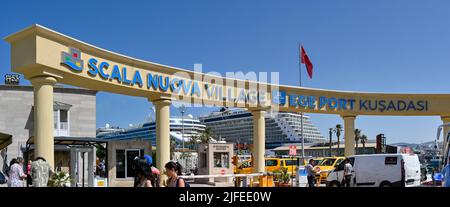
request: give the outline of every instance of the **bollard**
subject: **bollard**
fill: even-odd
[[[248,187],[248,177],[247,177],[243,178],[242,182],[243,180],[242,184],[243,186],[241,187]]]
[[[269,174],[265,174],[261,176],[259,176],[259,187],[274,187],[273,176],[274,175]]]
[[[265,175],[261,175],[263,176],[259,176],[259,187],[267,187],[267,176]]]

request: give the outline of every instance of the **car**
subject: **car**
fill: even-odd
[[[336,166],[338,166],[343,160],[344,162],[345,157],[326,157],[317,165],[316,166],[320,172],[316,175],[316,179],[321,181],[321,183],[326,183],[326,180],[330,171],[334,170]]]
[[[348,157],[353,167],[351,182],[351,186],[356,186],[361,187],[365,186],[380,187],[411,187],[420,186],[420,163],[417,155],[413,154],[374,154],[372,155],[356,155]],[[341,162],[334,170],[330,172],[327,178],[326,186],[333,187],[340,187],[343,179],[344,168],[345,162]]]
[[[287,173],[289,174],[293,177],[295,177],[297,172],[297,166],[304,166],[307,164],[307,160],[302,158],[283,158],[280,163],[281,167],[287,168]]]
[[[318,157],[314,158],[310,158],[314,161],[314,166],[316,166],[320,164],[325,158],[323,157]],[[309,163],[309,160],[308,161]]]
[[[306,165],[307,161],[306,159],[298,158],[278,158],[266,157],[265,160],[265,168],[266,172],[275,172],[279,171],[283,168],[287,168],[287,170],[288,174],[293,174],[291,176],[295,176],[296,175],[296,171],[297,163],[299,162],[300,166],[305,165]],[[235,174],[249,174],[253,172],[251,160],[244,160],[239,166],[235,168]],[[292,172],[293,171],[294,175]]]

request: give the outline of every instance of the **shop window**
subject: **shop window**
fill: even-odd
[[[229,153],[227,152],[214,152],[214,166],[217,168],[229,168]]]
[[[128,178],[135,177],[135,173],[133,169],[133,163],[135,158],[138,157],[143,156],[145,150],[141,149],[127,149],[125,150],[116,150],[116,178]]]
[[[125,178],[125,150],[116,150],[116,178]]]

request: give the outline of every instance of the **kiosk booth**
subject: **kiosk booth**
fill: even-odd
[[[199,163],[199,167],[198,171],[199,175],[218,175],[233,174],[233,167],[231,159],[233,155],[233,143],[208,143],[206,144],[201,144],[198,148]],[[233,185],[233,180],[229,177],[225,177],[223,178],[212,178],[200,179],[200,183],[201,182],[216,186],[226,186]]]

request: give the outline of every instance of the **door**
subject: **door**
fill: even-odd
[[[135,173],[133,169],[133,163],[135,158],[141,156],[140,154],[140,150],[138,149],[127,149],[125,150],[126,156],[126,164],[125,162],[126,168],[126,173],[125,177],[135,177]]]

